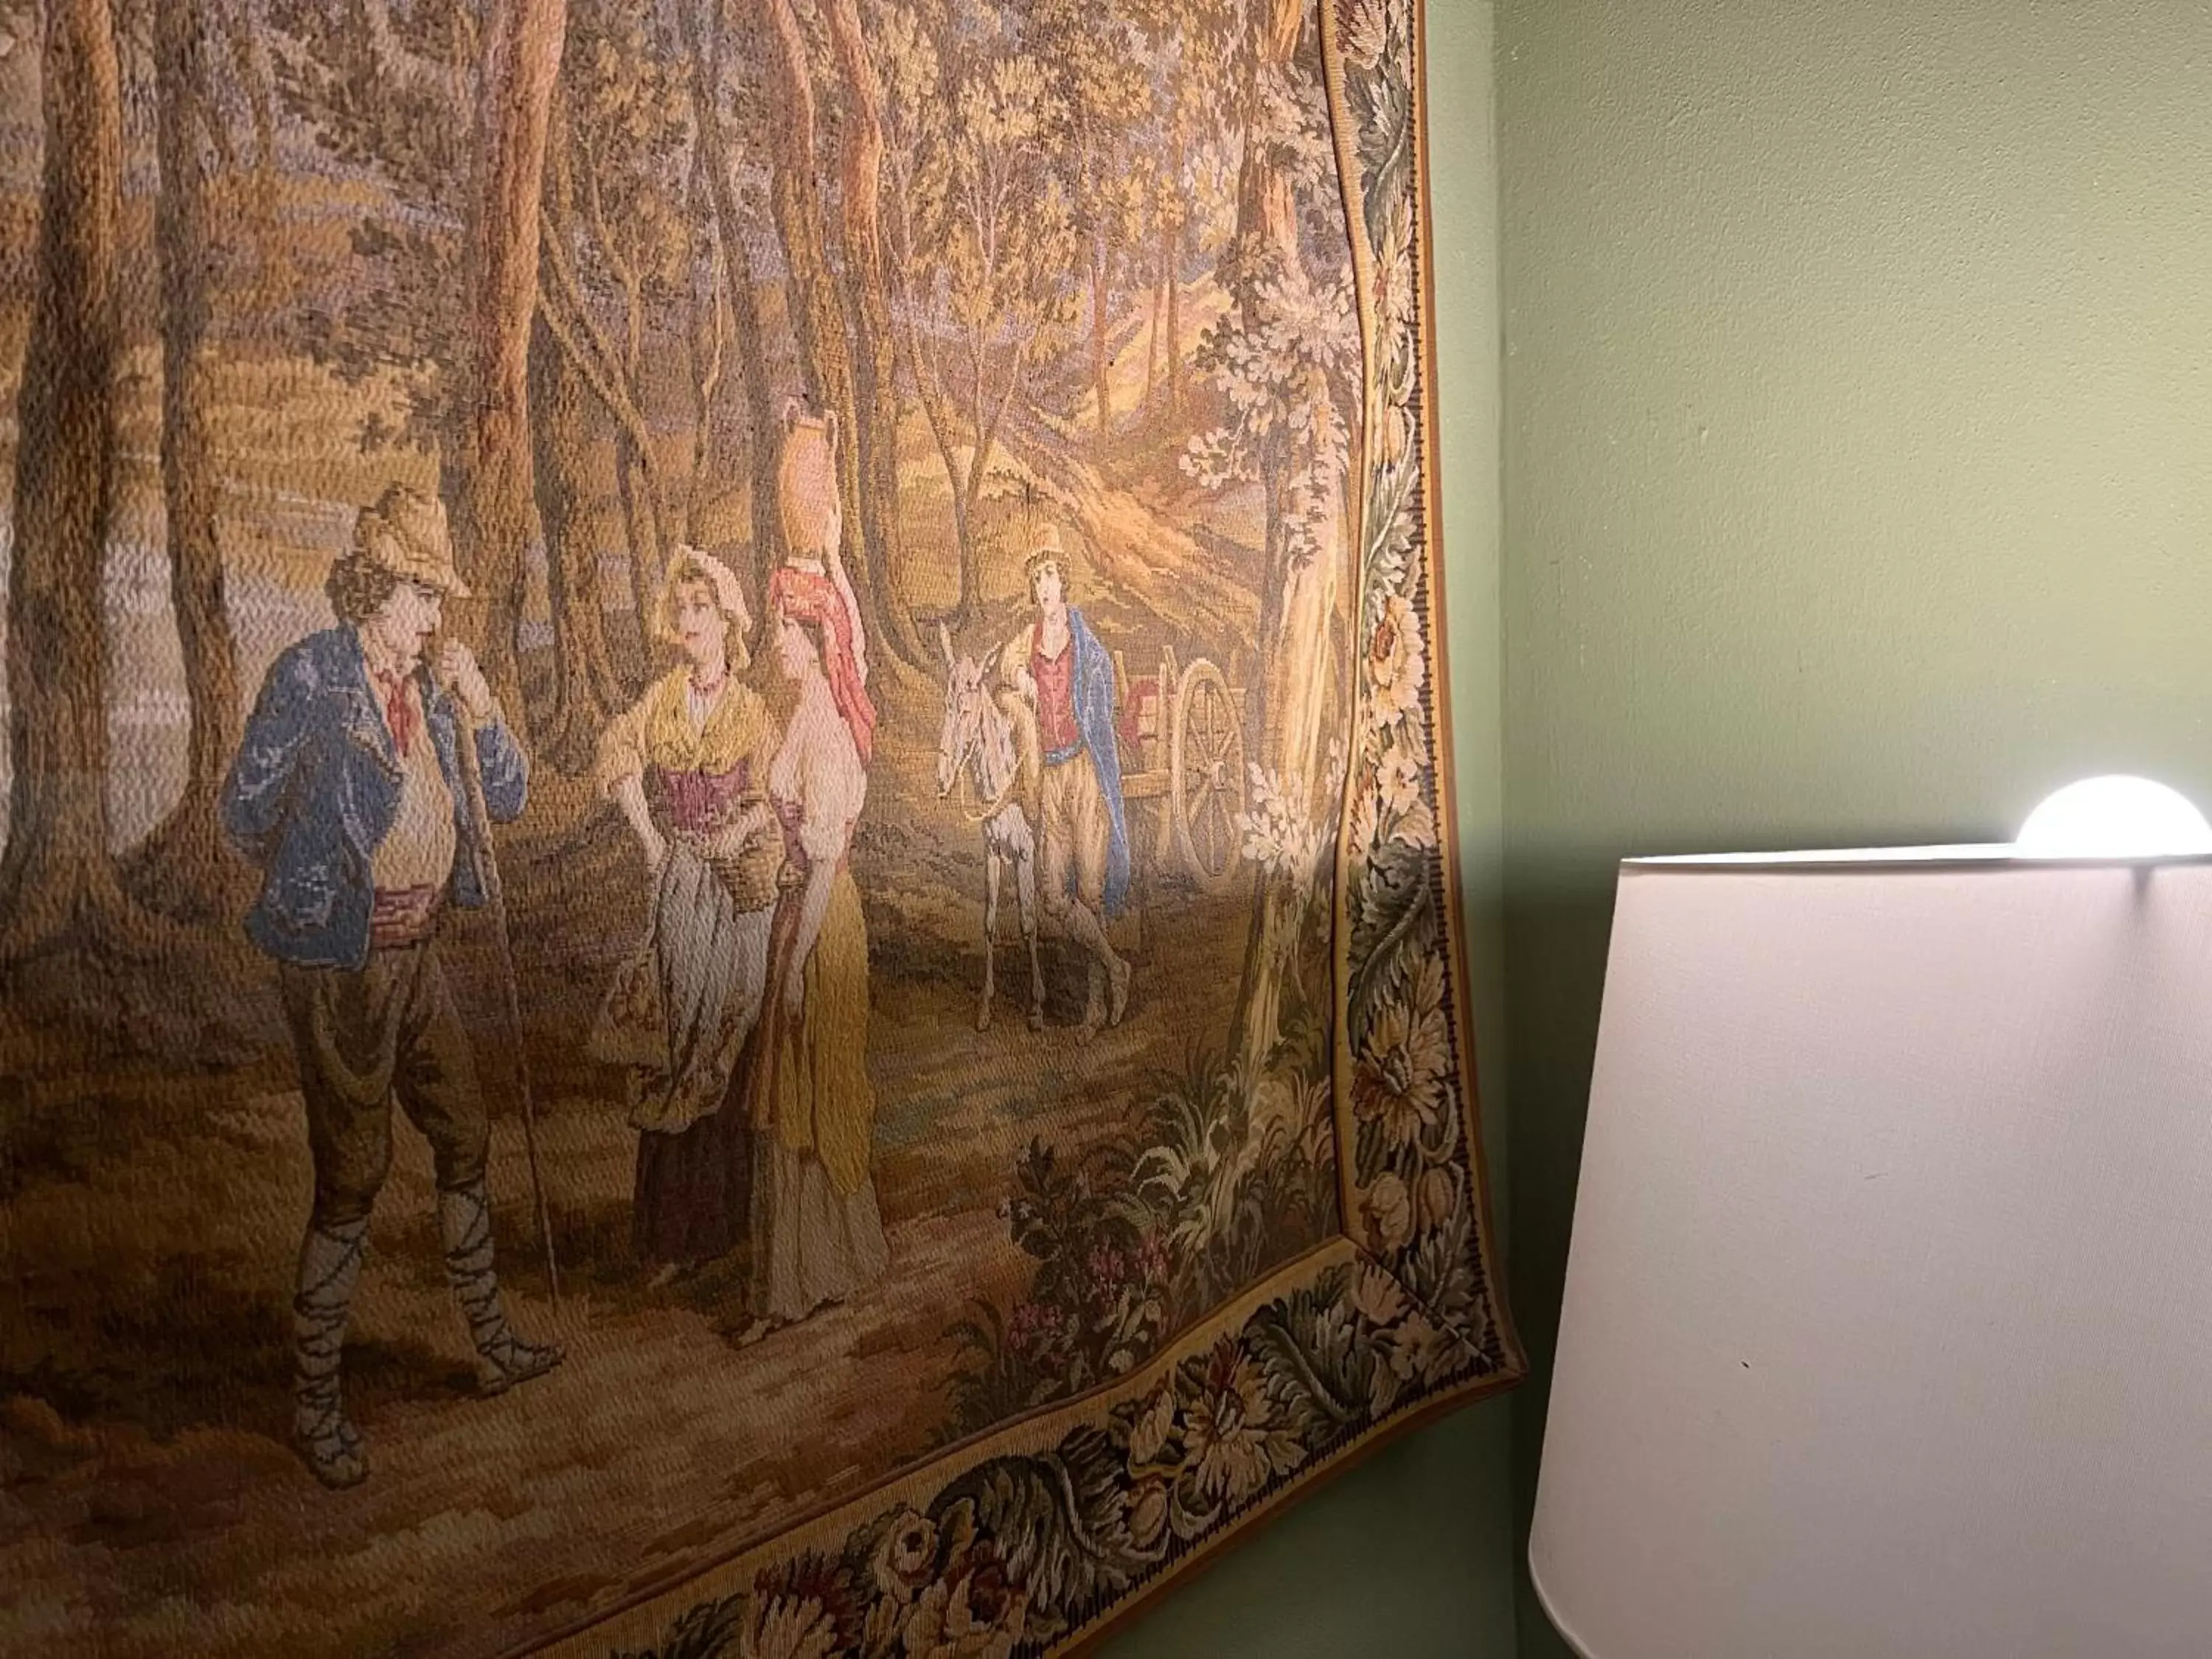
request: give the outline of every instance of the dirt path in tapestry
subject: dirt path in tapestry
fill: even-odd
[[[1123,1120],[1149,1076],[1196,1040],[1216,1042],[1245,943],[1241,915],[1198,911],[1187,890],[1124,926],[1138,977],[1127,1024],[1081,1050],[1066,1024],[1079,1016],[1080,967],[1048,939],[1050,1030],[1026,1028],[1027,964],[1003,945],[996,1022],[975,1031],[981,859],[952,809],[886,787],[857,848],[874,954],[871,1066],[881,1097],[876,1172],[893,1256],[889,1276],[852,1302],[742,1350],[744,1261],[733,1257],[663,1291],[648,1289],[629,1250],[634,1146],[613,1073],[544,1060],[573,1048],[625,938],[617,927],[547,950],[528,929],[518,942],[541,1102],[541,1150],[562,1251],[565,1306],[552,1316],[529,1221],[526,1165],[499,1026],[488,930],[474,919],[455,926],[446,950],[497,1112],[493,1171],[503,1268],[517,1323],[568,1345],[563,1370],[496,1401],[470,1397],[465,1340],[441,1279],[427,1152],[407,1130],[380,1206],[347,1358],[350,1395],[374,1465],[363,1488],[324,1492],[289,1449],[285,1295],[310,1173],[294,1081],[278,1060],[197,1078],[113,1068],[88,1082],[20,1086],[0,1100],[16,1118],[16,1164],[0,1173],[0,1255],[22,1301],[1,1316],[0,1413],[0,1576],[10,1603],[0,1651],[145,1655],[495,1654],[674,1581],[927,1455],[947,1408],[941,1384],[959,1356],[945,1328],[969,1295],[1008,1302],[1026,1280],[1000,1208],[1013,1158],[1032,1137],[1076,1144]],[[517,914],[544,917],[588,896],[596,924],[637,881],[622,834],[605,819],[561,844],[523,845],[516,860]]]

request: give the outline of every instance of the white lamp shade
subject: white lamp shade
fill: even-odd
[[[1530,1554],[1539,1592],[1559,1626],[1589,1659],[2122,1659],[2212,1655],[2212,865],[2068,866],[1986,859],[1915,862],[1659,862],[1626,866],[1620,882]]]

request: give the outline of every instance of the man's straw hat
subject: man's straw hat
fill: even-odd
[[[372,506],[361,509],[356,520],[353,551],[373,565],[400,579],[424,586],[452,598],[466,599],[470,592],[457,571],[447,514],[441,502],[399,483],[389,484]]]

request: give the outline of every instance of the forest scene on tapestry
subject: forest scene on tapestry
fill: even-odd
[[[0,0],[0,563],[7,580],[0,916],[0,1653],[492,1655],[579,1640],[615,1614],[663,1629],[639,1653],[1006,1655],[1051,1649],[1394,1415],[1516,1371],[1491,1284],[1446,888],[1423,495],[1413,5],[1267,0]]]

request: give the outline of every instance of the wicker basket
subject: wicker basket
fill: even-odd
[[[781,834],[772,828],[751,839],[735,855],[709,857],[709,865],[731,893],[739,911],[754,911],[772,906],[778,898],[785,861]]]

